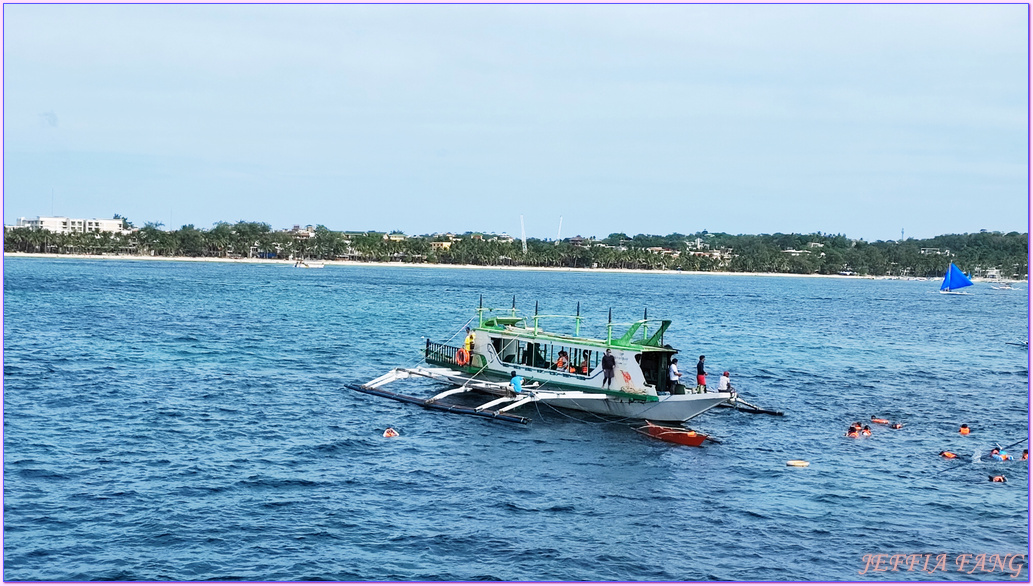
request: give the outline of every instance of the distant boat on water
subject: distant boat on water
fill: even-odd
[[[952,262],[947,271],[940,289],[940,293],[952,293],[961,294],[956,290],[973,285],[972,281]]]

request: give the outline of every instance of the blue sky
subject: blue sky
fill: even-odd
[[[873,240],[989,230],[1028,230],[1028,8],[1024,5],[98,5],[4,5],[4,221],[50,214],[83,217],[126,216],[139,225],[149,221],[209,228],[215,221],[264,221],[276,229],[319,222],[334,230],[401,230],[410,234],[478,230],[519,234],[521,214],[529,237],[555,238],[562,219],[562,236],[713,231],[734,233],[826,232]]]

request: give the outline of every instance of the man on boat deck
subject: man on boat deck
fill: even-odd
[[[697,364],[697,382],[698,390],[706,390],[706,378],[705,378],[708,373],[705,372],[704,365],[705,358],[704,354],[699,356],[699,361]]]
[[[673,394],[677,387],[680,381],[681,373],[677,366],[678,360],[676,358],[671,361],[669,368],[669,381],[668,392]]]
[[[724,371],[722,375],[719,380],[718,391],[721,392],[728,392],[734,389],[730,386],[730,375],[729,371]]]
[[[610,349],[606,349],[605,354],[602,359],[601,364],[603,371],[604,378],[603,379],[603,387],[610,388],[611,386],[614,375],[614,370],[616,362],[615,358],[611,353]]]
[[[514,394],[520,394],[522,391],[522,386],[523,378],[517,375],[516,371],[511,371],[511,380],[510,382],[513,388]]]
[[[475,336],[473,332],[470,327],[467,327],[466,330],[467,335],[464,342],[464,347],[468,354],[472,352]]]

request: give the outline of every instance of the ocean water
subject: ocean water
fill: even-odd
[[[416,268],[338,267],[303,271],[282,265],[9,258],[4,261],[4,580],[451,580],[559,581],[804,580],[1029,580],[1029,475],[1025,462],[989,463],[988,449],[1029,437],[1029,362],[1027,350],[1007,344],[1028,337],[1028,287],[999,292],[979,283],[965,296],[939,295],[937,282]],[[470,319],[482,293],[486,306],[509,307],[514,295],[521,310],[571,314],[580,301],[582,314],[603,324],[611,307],[617,322],[648,316],[675,320],[665,340],[680,349],[685,372],[704,353],[711,373],[727,369],[746,400],[787,413],[783,418],[714,409],[691,423],[722,442],[692,449],[642,437],[624,423],[530,405],[521,412],[535,420],[524,426],[436,412],[346,390],[393,368],[419,364],[425,337],[444,342]],[[843,438],[847,424],[873,414],[906,424],[900,431],[876,425],[873,438]],[[878,554],[921,555],[891,571]],[[396,391],[432,392],[435,388],[397,383]],[[952,463],[936,456],[943,449],[963,455]],[[808,459],[809,468],[787,468],[788,459]],[[969,438],[956,433],[961,422],[974,428]],[[1005,484],[987,482],[990,474],[1005,474]],[[402,435],[382,438],[389,425]]]

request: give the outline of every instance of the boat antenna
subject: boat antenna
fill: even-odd
[[[612,335],[612,307],[611,307],[608,314],[607,335],[607,344],[611,343]]]
[[[580,303],[578,300],[577,304],[575,322],[575,336],[579,336],[580,324],[581,320],[580,315]]]
[[[643,323],[643,339],[648,339],[648,323]],[[648,310],[647,306],[644,310],[643,322],[646,322],[648,319]]]
[[[535,316],[537,316],[539,312],[539,305],[537,300],[536,299],[535,312]]]
[[[514,318],[516,316],[515,303],[515,296],[514,294],[512,304],[511,314]]]
[[[481,294],[479,300],[479,305],[478,307],[479,309],[483,307],[483,294]]]

